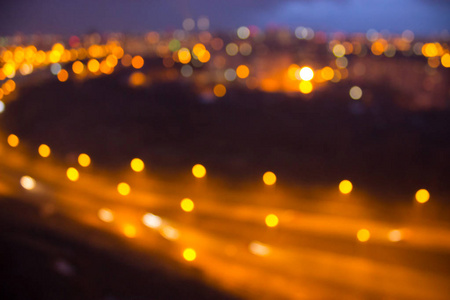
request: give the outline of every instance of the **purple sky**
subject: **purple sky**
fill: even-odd
[[[299,1],[287,0],[171,0],[24,0],[8,0],[0,5],[0,35],[9,35],[17,32],[30,33],[36,32],[66,34],[79,34],[90,30],[107,31],[140,32],[157,29],[180,28],[183,20],[188,17],[197,18],[204,15],[209,17],[212,29],[229,29],[244,25],[256,25],[263,27],[272,24],[288,25],[292,27],[301,25],[311,27],[316,30],[353,32],[371,29],[401,32],[407,28],[419,34],[435,34],[446,30],[450,31],[450,1],[442,0],[303,0]]]

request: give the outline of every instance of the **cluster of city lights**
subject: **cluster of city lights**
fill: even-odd
[[[324,45],[330,56],[329,65],[321,65],[310,58],[306,59],[289,57],[304,63],[295,63],[285,66],[276,67],[268,65],[268,70],[261,70],[257,58],[268,54],[269,35],[255,26],[243,26],[237,29],[235,35],[227,36],[215,35],[208,31],[209,25],[206,17],[197,22],[197,32],[191,25],[196,23],[187,18],[183,24],[183,28],[172,32],[149,32],[140,40],[129,42],[121,35],[117,34],[110,36],[105,44],[101,44],[102,37],[98,33],[82,37],[72,36],[68,41],[69,49],[61,42],[53,44],[48,50],[38,50],[35,45],[21,46],[0,46],[0,82],[3,81],[0,90],[0,112],[4,110],[2,98],[14,92],[17,84],[13,79],[16,75],[26,76],[39,69],[50,66],[50,71],[59,81],[64,82],[71,78],[77,80],[110,74],[119,67],[132,67],[137,70],[129,76],[129,86],[138,87],[149,85],[151,76],[140,71],[144,65],[144,56],[161,58],[163,66],[169,71],[163,77],[169,80],[175,79],[179,76],[187,78],[196,75],[196,84],[200,84],[212,95],[218,98],[225,97],[228,85],[237,84],[252,89],[259,89],[266,92],[280,92],[308,94],[325,86],[327,82],[337,83],[350,77],[350,71],[356,76],[364,75],[367,71],[364,66],[358,65],[349,70],[350,56],[363,57],[369,55],[391,58],[397,55],[426,57],[429,68],[450,67],[450,55],[447,43],[415,41],[414,33],[408,30],[399,35],[384,35],[374,30],[370,30],[365,34],[356,34],[349,36],[339,33],[328,35],[322,32],[314,32],[311,28],[299,27],[287,35],[281,31],[274,43],[289,43],[305,56],[309,52],[309,46]],[[353,86],[349,91],[350,98],[356,100],[362,99],[363,93],[361,87]],[[306,40],[306,45],[300,43]],[[279,68],[285,68],[280,73]],[[130,51],[137,54],[130,55]]]

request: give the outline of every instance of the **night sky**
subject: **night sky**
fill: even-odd
[[[212,29],[231,29],[243,25],[256,25],[263,28],[271,25],[308,26],[316,30],[355,32],[363,32],[369,29],[386,30],[399,33],[406,29],[412,30],[418,34],[437,34],[450,29],[450,1],[426,0],[307,0],[300,1],[284,0],[271,1],[267,0],[229,0],[225,1],[203,0],[92,0],[63,1],[58,0],[15,0],[0,4],[0,35],[9,35],[19,32],[26,33],[37,33],[78,34],[93,30],[102,31],[116,31],[138,33],[154,30],[181,28],[182,21],[189,17],[196,19],[200,16],[209,16]]]

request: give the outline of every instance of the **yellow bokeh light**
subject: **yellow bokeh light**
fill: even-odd
[[[8,77],[15,73],[15,66],[14,62],[10,62],[6,63],[3,67],[3,73],[6,75],[4,76],[8,76]]]
[[[309,81],[313,79],[314,75],[314,71],[309,67],[304,67],[300,69],[299,74],[300,78],[305,81]]]
[[[81,74],[83,72],[84,68],[84,66],[82,62],[80,61],[75,61],[72,66],[72,69],[75,74]]]
[[[249,75],[249,68],[245,65],[239,65],[236,70],[236,74],[238,77],[243,79],[248,77]]]
[[[79,174],[78,170],[72,167],[71,167],[67,169],[66,174],[69,180],[73,181],[77,181],[79,178]]]
[[[279,221],[278,217],[274,214],[270,214],[266,216],[265,221],[266,225],[269,227],[273,227],[277,226]]]
[[[90,165],[91,161],[90,157],[88,157],[90,156],[84,153],[83,153],[78,156],[78,162],[80,165],[80,166],[84,167],[88,167]]]
[[[427,43],[423,45],[422,50],[422,54],[427,57],[433,57],[438,55],[438,49],[434,43]]]
[[[118,59],[121,59],[124,55],[124,51],[122,47],[118,46],[119,47],[115,47],[112,51],[113,55]]]
[[[19,144],[19,139],[16,135],[12,134],[10,134],[7,139],[7,143],[12,147],[17,147]]]
[[[203,165],[199,164],[197,164],[193,166],[192,170],[192,174],[197,178],[201,178],[205,177],[206,173],[206,169]]]
[[[226,87],[222,84],[219,84],[215,85],[215,86],[213,90],[215,96],[218,97],[223,97],[226,93]]]
[[[49,146],[45,144],[41,144],[38,149],[38,152],[40,156],[45,158],[49,156],[51,152],[50,148]]]
[[[449,53],[445,53],[441,58],[441,62],[442,66],[447,67],[445,68],[450,68],[450,55]]]
[[[203,63],[205,63],[209,61],[211,56],[210,52],[206,50],[199,56],[198,55],[198,60]]]
[[[430,193],[425,189],[421,189],[417,191],[415,195],[415,198],[418,203],[425,203],[429,200],[430,196]]]
[[[137,233],[136,227],[132,225],[128,224],[123,227],[123,233],[126,237],[131,238],[132,238],[136,237]]]
[[[131,161],[130,165],[133,171],[137,172],[141,172],[144,168],[145,167],[144,163],[141,159],[137,158],[135,158]]]
[[[94,59],[90,59],[88,62],[87,66],[89,71],[93,73],[94,73],[98,72],[100,67],[100,62],[99,64],[98,60]]]
[[[69,75],[67,71],[63,69],[59,73],[58,71],[57,77],[60,82],[64,82],[68,80],[68,77]]]
[[[306,94],[308,94],[312,92],[313,88],[313,86],[311,82],[309,81],[301,81],[299,85],[299,89],[301,93]]]
[[[53,51],[54,51],[60,54],[61,55],[63,54],[65,49],[63,45],[61,43],[57,43],[53,45],[52,50]]]
[[[105,74],[111,74],[114,70],[115,69],[111,67],[107,64],[106,60],[102,60],[104,61],[101,61],[100,66],[100,71]]]
[[[339,185],[339,189],[342,194],[348,194],[352,191],[353,187],[352,183],[348,180],[342,180]]]
[[[274,172],[268,171],[264,173],[263,178],[263,182],[267,185],[273,185],[275,184],[277,179],[275,174],[273,173]]]
[[[132,66],[136,69],[138,69],[142,68],[144,64],[144,60],[141,56],[137,55],[138,56],[134,56],[131,61]]]
[[[187,212],[191,212],[194,208],[194,203],[191,199],[187,198],[184,198],[180,203],[180,205],[183,211]]]
[[[122,182],[118,184],[117,189],[118,193],[121,195],[125,196],[129,194],[131,190],[130,186],[126,183]]]
[[[48,58],[51,63],[55,63],[59,62],[60,58],[61,58],[61,54],[59,52],[55,51],[50,51],[48,55]]]
[[[117,65],[118,61],[117,57],[114,55],[111,54],[106,57],[106,63],[109,67],[113,68]]]
[[[191,54],[188,48],[182,48],[178,50],[178,58],[181,63],[186,64],[190,62],[191,60]]]
[[[332,68],[327,66],[322,69],[320,75],[321,73],[322,78],[326,80],[330,80],[333,79],[334,75],[334,72]]]
[[[191,248],[186,248],[183,252],[183,258],[187,261],[191,261],[195,260],[197,255],[195,250]]]
[[[206,50],[205,46],[203,44],[199,43],[195,45],[194,46],[192,52],[198,57],[202,56],[203,54]]]
[[[114,215],[112,211],[110,209],[106,208],[101,208],[100,210],[99,208],[98,215],[99,219],[103,221],[104,222],[110,223],[110,222],[114,221]]]
[[[357,233],[357,239],[361,242],[367,242],[370,238],[370,234],[369,230],[365,229],[360,229]]]

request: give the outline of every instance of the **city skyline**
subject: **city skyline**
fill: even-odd
[[[237,1],[233,0],[218,4],[213,2],[201,0],[154,1],[150,2],[138,0],[130,1],[117,0],[109,1],[102,0],[93,2],[84,0],[69,2],[48,0],[44,1],[17,1],[4,4],[0,18],[0,35],[12,35],[19,32],[24,34],[35,33],[37,27],[40,33],[71,34],[80,34],[91,31],[106,32],[110,31],[136,33],[141,33],[151,30],[167,30],[181,28],[183,20],[187,18],[197,19],[202,16],[210,18],[210,29],[215,30],[227,30],[236,28],[242,25],[255,25],[262,28],[274,26],[307,26],[317,30],[329,32],[341,31],[348,32],[364,32],[370,29],[381,30],[398,33],[408,29],[420,35],[434,35],[449,32],[450,22],[447,17],[450,10],[450,4],[444,1],[402,0],[393,2],[386,0],[374,1],[350,0],[292,1],[259,1],[249,0]]]

